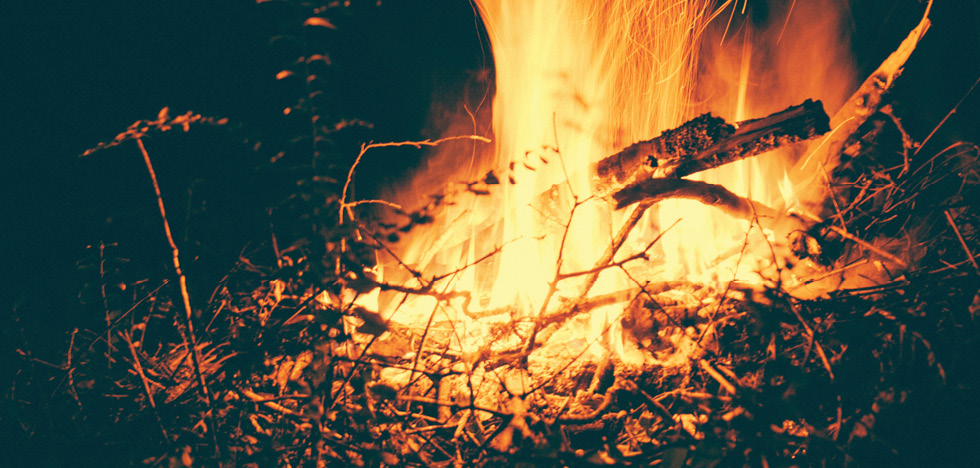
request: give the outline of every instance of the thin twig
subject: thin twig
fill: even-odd
[[[462,404],[450,401],[443,401],[433,398],[405,395],[400,395],[396,398],[400,401],[404,401],[443,406],[453,408],[484,412],[492,414],[496,416],[510,416],[510,414],[502,411],[482,407],[472,404]]]
[[[666,397],[662,397],[659,399],[655,398],[645,391],[637,387],[637,389],[642,396],[656,409],[660,412],[664,422],[671,422],[674,428],[678,430],[682,429],[682,425],[679,420],[675,420],[672,414],[660,400],[664,399]]]
[[[170,438],[159,413],[154,398],[148,379],[145,374],[136,349],[129,333],[124,331],[120,333],[124,340],[127,344],[131,354],[133,367],[141,379],[148,401],[160,426],[161,431],[164,438],[169,444]]]
[[[413,359],[412,364],[411,372],[409,376],[409,382],[415,382],[415,373],[417,372],[420,359],[421,359],[423,348],[431,330],[431,327],[434,320],[435,316],[439,309],[438,301],[429,316],[418,345],[417,350]],[[433,379],[431,380],[441,382],[441,378],[439,379]]]
[[[104,313],[104,317],[107,328],[110,326],[112,321],[108,304],[108,299],[106,289],[106,276],[105,263],[106,265],[105,250],[106,244],[103,242],[99,242],[99,265],[100,287],[100,293],[103,305]],[[106,353],[107,363],[107,367],[110,368],[113,361],[111,357],[114,347],[111,339],[106,339],[107,349]]]
[[[831,200],[843,233],[847,233],[847,229],[842,212],[839,205],[831,182],[825,166],[821,163],[820,168],[820,172],[826,184],[828,192],[828,196]]]
[[[74,374],[74,369],[72,365],[72,358],[75,339],[79,330],[77,326],[72,330],[69,346],[67,352],[66,366],[68,371],[67,377],[68,381],[68,388],[69,392],[77,403],[78,403],[81,408],[81,403],[75,389]]]
[[[625,268],[621,268],[621,270],[627,277],[631,281],[639,287],[642,294],[649,300],[642,305],[648,308],[651,306],[655,308],[665,316],[667,321],[668,321],[686,334],[686,328],[662,306],[653,296],[654,292],[649,290],[647,287],[650,283],[642,284],[628,272]],[[700,341],[695,343],[700,347]]]
[[[374,199],[368,200],[360,200],[352,202],[347,204],[348,207],[355,207],[364,204],[376,204],[386,206],[398,210],[402,210],[402,206],[395,203],[389,202],[384,200]]]
[[[260,404],[268,408],[281,413],[287,415],[304,419],[308,419],[305,416],[276,402],[269,398],[261,395],[247,388],[239,388],[240,393],[255,403]]]
[[[340,206],[338,214],[340,224],[344,224],[344,212],[354,205],[347,202],[348,191],[356,169],[364,155],[368,150],[376,148],[409,146],[417,148],[424,146],[436,146],[447,141],[466,139],[487,142],[492,141],[487,138],[476,135],[463,135],[443,138],[434,141],[429,139],[421,141],[410,141],[362,144],[358,155],[349,170],[342,192],[340,200]]]
[[[536,317],[542,317],[547,310],[550,300],[558,290],[558,283],[562,280],[561,275],[561,269],[563,262],[563,256],[565,244],[576,210],[585,202],[580,202],[576,201],[573,205],[566,224],[565,224],[559,246],[554,278],[548,284],[548,290],[543,299]],[[534,342],[537,335],[541,328],[541,320],[536,320],[524,349],[524,353],[522,357],[522,362],[526,362],[527,357],[534,346]],[[587,284],[581,294],[582,298],[586,295],[592,284]]]
[[[790,286],[788,290],[796,289],[810,284],[825,279],[871,262],[870,259],[865,258],[845,266],[808,279],[794,286]]]
[[[109,327],[91,340],[86,348],[78,354],[83,355],[89,351],[101,340],[109,341],[109,336],[114,328],[133,311],[140,306],[143,302],[152,297],[164,286],[170,282],[165,278],[159,286],[147,294],[116,319]],[[51,395],[53,397],[65,382],[73,378],[74,367],[70,365],[65,369],[69,372],[60,380]]]
[[[560,149],[559,140],[557,131],[556,114],[554,111],[552,114],[552,120],[553,134],[555,142],[555,147],[553,148],[559,159],[559,162],[563,172],[565,182],[568,186],[569,192],[574,200],[579,199],[572,186],[568,171]]]
[[[536,317],[542,317],[547,308],[552,297],[558,290],[558,284],[561,280],[560,275],[563,259],[564,246],[576,211],[581,204],[580,202],[575,202],[572,208],[564,228],[559,246],[558,257],[556,261],[555,276],[548,284],[548,289],[542,301]],[[534,347],[534,342],[538,333],[541,328],[541,320],[536,320],[525,346],[521,361],[526,365],[526,360],[530,352]],[[587,295],[587,289],[583,291],[582,296]]]
[[[753,216],[753,223],[750,224],[747,230],[735,264],[733,273],[732,280],[728,282],[720,297],[718,304],[713,311],[709,314],[708,321],[713,322],[715,317],[724,305],[732,285],[736,282],[738,275],[738,271],[749,243],[749,238],[752,231],[753,225],[758,225],[764,239],[768,242],[768,238],[766,237],[761,225],[758,220],[758,216]],[[707,327],[700,333],[696,342],[699,346],[711,327]],[[773,250],[771,244],[769,249]]]
[[[845,230],[839,227],[830,224],[829,228],[844,238],[852,241],[860,245],[884,258],[896,263],[903,267],[908,267],[908,264],[904,261],[884,250],[875,246],[868,242],[860,238],[849,233]]]
[[[725,378],[724,376],[711,366],[709,362],[700,358],[699,363],[700,367],[704,370],[726,390],[731,395],[735,395],[736,391],[736,387]]]
[[[978,77],[977,81],[974,83],[959,101],[939,123],[923,141],[913,154],[913,157],[919,153],[926,144],[944,124],[952,115],[956,113],[960,105],[961,105],[980,83],[980,77]],[[933,1],[930,0],[930,6]]]
[[[956,235],[970,262],[980,276],[980,268],[966,242],[961,233],[950,214],[948,209],[944,210],[944,214],[948,222],[953,229]]]
[[[902,153],[903,155],[903,161],[902,170],[899,172],[898,177],[902,177],[910,171],[910,159],[909,150],[915,148],[916,144],[912,138],[907,132],[902,124],[900,119],[895,115],[891,104],[882,107],[879,112],[889,117],[901,135],[903,147]]]
[[[790,307],[796,317],[805,330],[810,340],[815,345],[816,351],[821,360],[823,365],[827,371],[831,381],[834,381],[834,375],[829,361],[813,330],[804,319],[797,309],[796,307]]]
[[[161,284],[147,294],[116,319],[113,322],[108,328],[108,329],[102,332],[95,338],[90,343],[83,353],[89,351],[99,339],[108,339],[108,336],[124,319],[144,302],[149,299],[155,296],[157,292],[169,283],[169,280],[163,278]]]
[[[602,256],[595,264],[598,268],[610,263],[651,204],[642,202],[636,206]],[[577,304],[573,302],[549,317],[545,317],[542,310],[523,349],[523,355],[527,356],[537,345],[536,341],[537,335],[545,325],[555,322],[556,317],[559,322],[568,319],[571,312],[575,310]],[[605,268],[594,269],[589,271],[580,290],[579,297],[585,297],[595,283],[599,275]],[[677,220],[674,224],[661,232],[644,250],[645,252],[658,242],[663,235],[681,220]]]

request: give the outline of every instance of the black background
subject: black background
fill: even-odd
[[[266,164],[294,133],[297,122],[281,112],[303,94],[291,80],[277,81],[275,76],[302,52],[271,40],[279,34],[318,34],[333,63],[320,86],[330,96],[328,114],[332,119],[355,118],[373,123],[373,129],[348,131],[347,143],[418,139],[424,132],[434,95],[451,102],[467,77],[493,60],[483,53],[472,6],[465,1],[358,2],[323,13],[338,29],[298,27],[309,12],[283,2],[211,1],[138,1],[118,2],[47,2],[27,5],[2,16],[3,49],[2,126],[0,157],[2,180],[2,299],[4,319],[13,305],[27,311],[26,325],[52,320],[70,330],[72,319],[60,324],[75,303],[81,282],[75,262],[87,255],[85,246],[116,242],[115,253],[145,266],[142,271],[165,268],[169,257],[150,183],[137,146],[132,142],[82,158],[81,152],[113,137],[137,119],[153,119],[165,105],[176,115],[190,110],[208,116],[229,117],[231,124],[223,129],[195,128],[185,135],[177,131],[144,140],[155,165],[178,243],[184,235],[226,237],[232,252],[218,252],[216,270],[229,268],[246,239],[267,236],[267,220],[254,210],[270,202],[272,187],[250,168]],[[394,179],[418,162],[418,151],[395,152],[392,161],[367,161],[360,178],[369,181]],[[200,226],[182,226],[188,187],[210,204]],[[335,150],[354,157],[356,145]],[[201,255],[185,244],[183,249]]]

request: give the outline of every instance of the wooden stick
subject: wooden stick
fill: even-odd
[[[932,4],[930,0],[920,22],[900,45],[863,83],[829,121],[833,131],[812,150],[809,155],[802,159],[791,175],[792,180],[812,180],[815,167],[821,164],[829,171],[836,165],[837,157],[843,145],[871,115],[877,112],[882,102],[882,97],[892,86],[903,70],[906,62],[931,24],[928,15]]]
[[[736,124],[737,130],[728,138],[722,140],[698,154],[694,159],[682,161],[672,173],[665,173],[665,176],[673,175],[681,177],[770,151],[780,147],[806,140],[825,133],[830,130],[828,117],[821,102],[808,99],[801,104],[763,118],[746,121]]]
[[[635,143],[617,153],[603,159],[596,164],[594,172],[598,179],[596,185],[600,192],[608,192],[627,184],[641,172],[648,172],[656,167],[664,168],[675,167],[684,159],[691,159],[698,153],[708,148],[718,140],[728,137],[735,132],[735,127],[727,123],[722,119],[706,113],[674,129],[665,131],[659,136],[650,140]]]
[[[804,329],[809,340],[815,347],[817,353],[824,367],[827,371],[831,382],[835,378],[829,361],[813,330],[799,312],[796,307],[790,307],[790,308]]]
[[[908,267],[908,263],[884,250],[875,246],[869,242],[851,234],[839,227],[831,225],[827,227],[842,237],[858,244],[886,259],[891,261],[903,267]]]
[[[632,184],[613,194],[617,210],[638,202],[649,203],[655,203],[672,198],[679,198],[695,200],[707,205],[714,206],[734,217],[751,220],[756,217],[773,218],[777,217],[777,211],[762,204],[739,196],[720,185],[686,179],[660,178],[651,178]]]
[[[711,366],[709,362],[700,358],[699,363],[700,367],[704,370],[726,390],[731,395],[735,395],[737,390],[735,386],[731,383],[720,373]]]

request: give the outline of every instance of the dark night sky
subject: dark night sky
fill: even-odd
[[[137,244],[160,229],[148,178],[134,143],[79,159],[78,154],[101,141],[110,140],[135,120],[153,118],[164,105],[179,113],[191,110],[206,115],[227,117],[241,129],[231,132],[195,128],[190,134],[148,138],[147,143],[167,198],[167,184],[177,193],[198,178],[221,179],[220,172],[237,165],[245,167],[274,153],[275,141],[291,125],[281,112],[297,95],[288,83],[276,82],[274,74],[295,56],[269,43],[273,36],[287,32],[306,17],[281,2],[225,1],[115,1],[94,3],[57,1],[18,6],[1,17],[3,39],[2,134],[0,149],[3,204],[3,309],[9,301],[25,298],[55,307],[71,304],[78,281],[74,265],[88,244],[103,241]],[[470,70],[478,69],[484,62],[471,6],[466,1],[362,2],[323,14],[339,27],[336,31],[320,31],[334,64],[327,92],[336,91],[331,117],[363,119],[376,125],[357,137],[371,140],[417,139],[424,126],[433,94],[455,94]],[[249,187],[226,187],[231,195],[249,197],[262,190],[262,180],[251,179]],[[260,152],[252,153],[242,139],[267,143]],[[165,240],[159,239],[160,250],[146,254],[166,254]],[[222,222],[235,223],[242,219],[218,217]],[[106,218],[113,217],[114,228],[106,228]],[[170,205],[168,211],[179,214],[181,207]]]
[[[177,136],[147,143],[166,177],[177,185],[198,176],[189,172],[213,175],[236,158],[251,157],[240,137],[271,138],[282,124],[281,109],[289,100],[273,78],[285,60],[267,44],[289,17],[282,7],[248,1],[172,1],[150,0],[79,2],[55,0],[43,2],[16,2],[0,18],[2,64],[0,152],[3,232],[3,304],[19,297],[46,296],[61,306],[72,297],[72,270],[85,245],[101,240],[126,242],[119,238],[100,239],[108,205],[131,213],[122,216],[156,216],[144,170],[134,144],[79,160],[80,152],[114,136],[136,119],[153,118],[162,106],[228,118],[242,125],[241,133],[194,131],[182,144]],[[471,7],[465,0],[388,0],[380,5],[356,1],[348,13],[330,17],[340,28],[328,37],[334,62],[337,113],[374,122],[375,130],[364,134],[364,139],[383,140],[419,138],[433,97],[458,94],[464,80],[485,63]],[[932,28],[910,62],[896,92],[912,135],[922,139],[980,75],[980,35],[977,20],[977,1],[936,0]],[[857,58],[867,72],[897,46],[921,15],[922,5],[918,0],[851,0]],[[946,140],[962,138],[978,140],[980,94],[971,96],[940,136]],[[151,235],[135,229],[133,236]]]

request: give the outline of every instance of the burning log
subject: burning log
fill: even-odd
[[[709,114],[704,114],[675,129],[666,131],[654,139],[633,144],[625,149],[598,162],[594,172],[598,179],[597,187],[600,193],[605,194],[618,190],[636,180],[641,180],[648,176],[662,178],[678,178],[766,152],[782,146],[809,139],[829,131],[829,119],[820,101],[808,100],[801,104],[763,118],[728,124],[724,120]]]
[[[720,185],[684,179],[662,178],[650,178],[632,184],[613,194],[617,210],[635,203],[642,202],[654,203],[671,198],[680,198],[696,200],[706,205],[714,206],[734,217],[751,220],[757,217],[776,217],[776,211],[760,203],[739,196]]]
[[[822,221],[815,217],[808,222],[786,217],[762,204],[739,196],[719,185],[680,179],[685,176],[827,133],[832,125],[834,130],[792,170],[791,178],[804,190],[826,190],[817,180],[818,175],[808,174],[806,169],[811,161],[818,161],[824,175],[836,165],[836,157],[865,121],[881,107],[883,96],[901,74],[906,62],[931,24],[928,15],[931,5],[930,1],[921,20],[899,47],[866,80],[831,119],[827,117],[820,102],[810,100],[764,118],[747,121],[731,125],[709,114],[700,116],[651,140],[636,143],[619,152],[600,161],[595,168],[598,192],[603,195],[611,193],[618,209],[640,202],[651,204],[670,198],[686,198],[719,208],[732,216],[749,220],[770,217],[787,221],[778,231],[782,234],[807,231],[808,226]],[[848,234],[848,239],[862,245],[879,256],[904,267],[907,263]],[[794,253],[804,259],[807,249],[794,248]],[[905,167],[910,163],[906,154]]]

